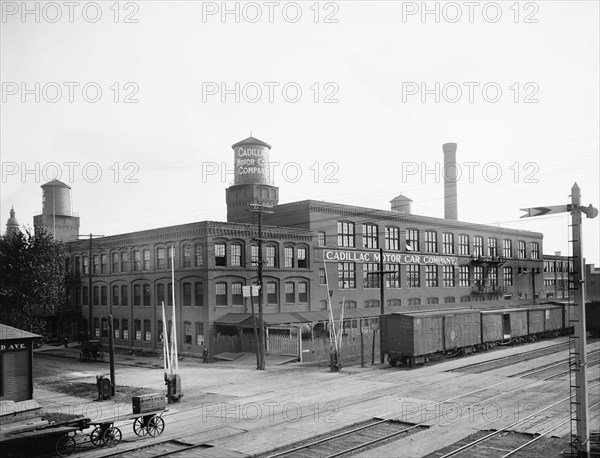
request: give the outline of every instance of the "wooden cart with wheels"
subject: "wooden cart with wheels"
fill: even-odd
[[[137,436],[142,437],[148,435],[153,437],[158,436],[164,432],[165,422],[161,415],[167,410],[161,410],[150,412],[129,414],[105,420],[94,421],[89,424],[95,426],[90,435],[90,442],[95,446],[101,446],[114,447],[122,440],[122,433],[119,427],[115,426],[114,423],[133,419],[133,431]]]

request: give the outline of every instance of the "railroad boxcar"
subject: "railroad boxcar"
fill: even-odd
[[[600,337],[600,302],[596,301],[586,302],[586,330],[590,333],[592,337]]]
[[[540,306],[533,306],[527,309],[528,317],[528,333],[531,341],[537,336],[552,334],[557,335],[563,331],[565,324],[565,314],[564,307],[560,305],[544,304]]]
[[[458,310],[400,313],[385,315],[381,316],[382,351],[387,354],[390,364],[395,365],[398,361],[409,366],[425,363],[428,356],[438,353],[462,350],[469,353],[481,342],[481,333],[480,312],[476,310]]]
[[[482,344],[486,344],[514,339],[520,339],[528,335],[528,310],[524,308],[516,308],[512,309],[503,309],[481,310],[481,328]]]

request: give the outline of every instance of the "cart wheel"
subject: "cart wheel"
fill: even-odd
[[[116,427],[109,427],[104,433],[103,438],[104,444],[109,447],[113,447],[117,445],[121,441],[122,435],[120,429]]]
[[[140,417],[136,418],[133,424],[133,429],[134,433],[138,436],[145,436],[148,432],[146,425],[144,425],[144,421],[143,417]]]
[[[165,423],[161,416],[154,416],[148,421],[148,425],[147,427],[148,433],[152,436],[157,436],[163,433]]]
[[[74,438],[68,435],[62,435],[58,440],[56,444],[56,451],[58,456],[65,456],[70,455],[74,451],[76,447],[76,443]]]
[[[96,446],[102,446],[103,444],[102,435],[102,431],[100,427],[101,426],[96,426],[90,435],[90,439],[93,445]]]

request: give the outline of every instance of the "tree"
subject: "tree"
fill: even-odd
[[[30,231],[9,234],[0,237],[0,322],[17,328],[36,333],[43,333],[46,324],[40,317],[56,314],[65,302],[66,294],[65,282],[67,253],[63,244],[57,241],[44,228],[35,228],[34,233]]]

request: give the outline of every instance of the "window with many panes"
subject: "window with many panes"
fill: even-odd
[[[99,298],[100,296],[99,291],[99,287],[97,286],[93,286],[93,305],[99,305]]]
[[[111,257],[112,261],[112,272],[114,273],[118,273],[119,263],[119,254],[117,253],[112,253]]]
[[[184,344],[188,345],[192,345],[193,338],[192,333],[192,323],[189,321],[185,321],[184,324]]]
[[[167,267],[168,269],[172,269],[173,265],[172,266],[174,254],[174,247],[172,246],[167,248]]]
[[[470,277],[469,266],[459,266],[459,287],[469,287],[470,285]]]
[[[215,253],[215,265],[218,266],[226,266],[226,247],[225,243],[215,243],[214,247]]]
[[[439,303],[439,299],[436,297],[428,297],[426,300],[427,304],[437,304]]]
[[[504,239],[503,242],[503,257],[506,258],[512,258],[512,243],[510,239]]]
[[[299,282],[298,285],[298,302],[303,304],[308,303],[308,283],[306,282]]]
[[[98,274],[99,272],[99,268],[100,264],[99,257],[98,255],[94,255],[92,256],[93,262],[93,274]]]
[[[141,285],[137,284],[133,286],[133,294],[134,298],[133,303],[134,306],[140,306],[141,304]]]
[[[277,292],[277,286],[276,282],[268,282],[266,285],[266,296],[267,304],[276,304],[278,303]]]
[[[196,345],[200,346],[204,345],[204,323],[200,322],[196,322],[195,324],[196,332]]]
[[[252,245],[251,248],[251,266],[254,267],[258,267],[259,259],[259,247],[256,245]]]
[[[321,300],[320,303],[320,310],[327,310],[328,308],[328,302],[325,300]]]
[[[417,264],[406,264],[407,278],[407,287],[412,288],[416,288],[420,287],[420,266]]]
[[[455,270],[454,266],[443,266],[442,271],[443,287],[454,287],[455,285]]]
[[[351,262],[343,262],[338,264],[338,285],[339,289],[351,289],[356,288],[356,282],[355,263]]]
[[[267,267],[276,267],[277,260],[276,255],[276,247],[274,246],[266,246],[265,249],[265,263]]]
[[[125,318],[121,320],[121,335],[122,339],[127,339],[129,338],[128,333],[128,319],[125,319]]]
[[[199,267],[203,265],[203,249],[202,245],[197,244],[196,246],[195,244],[195,267]]]
[[[146,249],[144,250],[143,251],[143,270],[150,270],[150,250]]]
[[[400,250],[400,232],[398,227],[390,226],[385,227],[385,250]]]
[[[425,252],[432,253],[436,253],[437,251],[437,232],[433,231],[425,231],[424,235],[425,245]]]
[[[354,223],[345,221],[341,221],[337,223],[338,237],[338,247],[355,247],[354,234],[355,234],[354,227]]]
[[[142,339],[141,320],[137,319],[135,319],[134,322],[134,331],[135,331],[134,335],[134,339],[136,340],[140,340]]]
[[[421,299],[419,298],[409,298],[408,301],[408,305],[420,305],[421,303]]]
[[[241,245],[237,244],[232,244],[230,247],[230,254],[231,266],[238,267],[242,266],[242,249]]]
[[[512,267],[503,267],[503,282],[505,287],[513,286],[513,271]]]
[[[139,250],[135,250],[133,253],[133,271],[140,271],[141,269],[141,254]]]
[[[326,233],[322,231],[319,231],[318,234],[318,246],[321,247],[325,247],[326,245]]]
[[[200,306],[200,307],[204,305],[203,300],[204,296],[203,283],[201,282],[195,282],[194,286],[195,290],[194,294],[195,298],[194,301],[195,299],[194,305],[196,306]]]
[[[532,242],[531,245],[531,259],[537,260],[540,259],[539,247],[539,243],[536,242]]]
[[[493,257],[497,257],[498,256],[497,243],[497,239],[492,237],[488,238],[487,252],[487,256]]]
[[[232,301],[232,305],[243,305],[242,283],[240,282],[233,282],[231,286]]]
[[[376,273],[379,269],[379,263],[363,263],[363,288],[379,288],[379,282],[380,274]]]
[[[145,321],[144,319],[144,341],[150,341],[151,339],[151,321],[146,319]]]
[[[188,268],[192,267],[192,246],[190,245],[185,245],[183,248],[183,266],[184,268]]]
[[[455,297],[451,296],[447,296],[449,297],[444,297],[444,303],[455,303]]]
[[[386,284],[386,288],[400,288],[401,286],[400,268],[400,264],[385,264],[383,269],[387,272],[385,275]]]
[[[319,284],[323,284],[322,285],[326,284],[326,272],[324,268],[319,268]]]
[[[517,253],[517,257],[520,259],[525,259],[526,257],[526,242],[524,241],[518,241]]]
[[[79,257],[75,257],[74,261],[75,267],[75,275],[79,276],[80,275],[81,275],[80,259]]]
[[[218,306],[227,306],[227,284],[224,282],[218,282],[215,284],[216,304]]]
[[[191,289],[192,285],[188,282],[184,282],[182,285],[183,306],[191,306],[192,304],[192,300]]]
[[[429,288],[432,287],[438,287],[438,266],[436,265],[426,265],[425,268],[425,286]]]
[[[173,285],[172,283],[168,283],[167,286],[167,304],[168,306],[172,306],[173,304]]]
[[[378,248],[378,227],[374,224],[366,223],[362,225],[363,237],[363,248],[371,248],[375,249]]]
[[[125,252],[120,253],[121,272],[128,272],[129,268],[129,253]]]
[[[473,256],[480,257],[484,256],[484,252],[483,237],[481,236],[474,236],[473,239]]]
[[[297,258],[298,268],[308,268],[307,249],[303,247],[299,247],[298,249],[297,247]]]
[[[125,306],[128,305],[128,286],[126,285],[122,285],[121,288],[121,305]]]
[[[294,251],[293,247],[284,247],[284,267],[287,268],[293,268],[294,266]]]
[[[460,255],[467,256],[470,254],[469,245],[469,236],[466,234],[459,234],[458,239],[458,254]]]
[[[104,273],[108,273],[108,256],[105,254],[101,254],[100,257],[100,272],[104,274]]]
[[[478,287],[483,286],[484,282],[483,283],[484,276],[483,278],[484,273],[483,268],[482,266],[473,266],[473,280],[474,286]]]
[[[442,236],[442,253],[445,254],[454,254],[454,234],[452,233],[443,233]]]
[[[488,269],[487,275],[488,285],[492,287],[497,287],[498,285],[498,268],[494,266],[489,266]]]
[[[102,337],[108,337],[108,322],[107,318],[102,318],[101,321],[101,327]]]
[[[288,303],[295,303],[295,286],[293,282],[286,282],[285,285],[285,302]]]
[[[420,251],[419,242],[419,231],[416,229],[406,229],[406,251],[413,251],[417,252]]]
[[[157,262],[156,260],[157,265],[157,269],[164,269],[166,268],[165,249],[166,248],[158,248],[157,251]]]
[[[161,283],[160,283],[158,284],[157,284],[156,305],[158,306],[162,306],[163,302],[165,302],[165,285]]]
[[[379,308],[379,301],[377,300],[365,300],[364,303],[364,307],[367,308]]]
[[[101,305],[107,305],[108,303],[108,297],[107,299],[108,294],[107,290],[107,286],[101,286]]]

